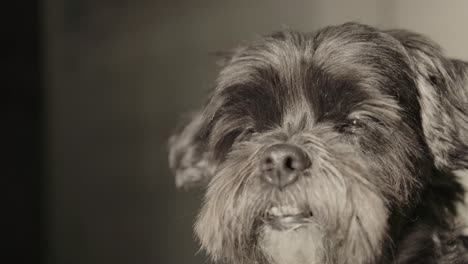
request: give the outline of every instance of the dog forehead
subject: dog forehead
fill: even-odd
[[[237,83],[258,81],[262,76],[259,72],[266,70],[274,70],[283,82],[294,82],[294,78],[308,71],[310,67],[315,66],[321,68],[329,73],[337,76],[348,75],[360,76],[364,78],[379,74],[388,75],[386,70],[391,69],[404,68],[410,70],[408,55],[401,43],[390,35],[367,26],[353,23],[348,23],[343,25],[328,27],[321,30],[314,34],[306,34],[289,30],[280,31],[236,49],[226,68],[222,71],[218,80],[219,87],[225,87]]]
[[[400,95],[404,92],[395,90],[407,86],[411,81],[407,73],[411,70],[405,59],[405,54],[396,40],[389,36],[368,28],[352,28],[340,27],[324,29],[315,35],[302,34],[292,31],[282,31],[242,48],[238,49],[227,66],[222,71],[218,80],[218,90],[220,99],[238,110],[231,113],[246,112],[255,115],[254,119],[279,122],[288,114],[304,116],[313,114],[317,120],[324,115],[344,117],[357,104],[367,99],[377,99],[385,95]]]

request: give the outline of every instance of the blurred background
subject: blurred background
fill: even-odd
[[[47,0],[38,3],[37,9],[41,17],[27,15],[24,10],[32,7],[23,4],[23,19],[37,19],[39,38],[31,38],[41,49],[37,60],[29,62],[27,52],[18,53],[25,56],[17,69],[30,69],[21,65],[38,66],[32,69],[34,78],[22,84],[39,83],[16,93],[12,98],[26,107],[24,111],[34,123],[30,126],[35,133],[20,145],[10,144],[12,149],[21,149],[34,162],[26,170],[12,170],[12,177],[30,176],[13,180],[17,187],[11,197],[22,192],[31,198],[36,194],[43,198],[33,200],[34,208],[31,212],[22,210],[20,216],[30,219],[29,213],[40,213],[40,219],[20,234],[15,241],[19,244],[30,235],[26,232],[40,228],[38,256],[46,263],[61,264],[208,263],[192,236],[192,227],[202,196],[202,191],[177,191],[167,165],[167,140],[181,113],[196,108],[203,100],[214,83],[218,69],[214,52],[227,50],[275,30],[288,27],[302,31],[313,31],[323,26],[351,21],[356,21],[384,28],[405,28],[426,34],[439,43],[450,56],[468,59],[468,1],[417,0],[409,1],[367,0],[347,1],[325,0],[294,1],[274,0],[199,1],[113,0]],[[17,105],[12,103],[8,109],[14,125],[23,112],[15,110]],[[10,220],[13,224],[27,226],[27,221]],[[21,199],[14,201],[21,211]],[[13,138],[21,139],[24,135],[16,133]],[[22,33],[28,34],[27,28],[22,28]],[[18,131],[25,131],[22,126],[17,126]],[[11,163],[10,167],[17,168],[16,163]]]

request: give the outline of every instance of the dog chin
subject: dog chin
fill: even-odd
[[[303,264],[328,263],[326,255],[327,250],[324,242],[325,233],[318,223],[315,222],[312,215],[308,212],[302,212],[293,207],[272,207],[260,233],[259,241],[259,246],[266,258],[270,263],[277,264]]]

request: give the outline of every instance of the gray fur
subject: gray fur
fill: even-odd
[[[447,175],[441,172],[468,169],[468,87],[468,68],[466,63],[445,58],[436,45],[420,35],[404,31],[382,31],[353,22],[323,29],[314,34],[305,34],[292,31],[282,31],[235,49],[225,61],[214,92],[205,108],[193,115],[192,120],[170,139],[169,164],[176,174],[176,183],[179,187],[208,183],[203,205],[195,225],[195,232],[203,248],[214,261],[251,264],[256,263],[286,264],[317,263],[355,264],[362,263],[411,263],[423,243],[429,243],[434,250],[429,263],[464,263],[468,258],[458,237],[455,216],[451,209],[458,198],[459,187],[451,174]],[[262,181],[259,163],[264,150],[277,143],[288,143],[304,149],[313,166],[301,172],[298,182],[282,190],[273,188]],[[266,212],[273,206],[293,206],[314,215],[303,224],[286,231],[275,230],[264,221]],[[425,196],[445,201],[430,207],[421,202]],[[445,184],[454,190],[453,198],[443,197]],[[432,214],[447,220],[439,223],[430,219]],[[406,250],[397,247],[399,242],[408,246]],[[439,188],[432,179],[445,183]],[[413,216],[422,221],[413,223]]]
[[[467,77],[468,71],[468,65],[464,62],[449,59],[443,56],[442,52],[438,45],[423,36],[411,32],[400,30],[396,30],[387,32],[400,40],[407,50],[412,63],[417,75],[417,80],[420,97],[419,99],[422,110],[422,119],[424,130],[428,144],[431,149],[435,159],[435,164],[441,168],[454,170],[466,168],[468,165],[468,143],[467,139],[468,131],[468,81]],[[454,153],[462,153],[453,158]]]

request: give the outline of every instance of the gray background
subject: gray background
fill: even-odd
[[[167,168],[166,141],[180,114],[199,105],[214,82],[218,67],[212,53],[232,48],[242,42],[281,28],[289,27],[302,31],[311,31],[325,25],[356,21],[386,28],[401,27],[425,33],[441,44],[451,56],[468,59],[468,34],[465,27],[468,23],[468,1],[403,1],[370,0],[348,1],[265,1],[180,1],[121,0],[117,1],[65,0],[47,0],[43,5],[45,38],[48,124],[47,129],[47,209],[46,220],[48,231],[47,263],[113,263],[206,263],[203,253],[196,255],[198,247],[193,238],[192,226],[202,195],[200,191],[182,192],[175,190],[172,177]]]

